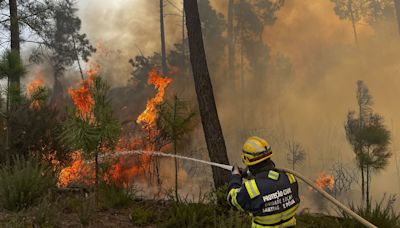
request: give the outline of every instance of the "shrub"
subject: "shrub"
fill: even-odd
[[[94,214],[95,207],[94,202],[94,200],[90,198],[89,198],[82,200],[78,201],[74,201],[73,208],[73,210],[77,215],[81,224],[81,225],[86,226],[90,225],[91,220]]]
[[[105,183],[101,185],[99,190],[101,206],[104,208],[123,208],[129,206],[133,201],[135,197],[136,193],[136,192],[135,188],[125,188],[121,186],[119,186],[115,184],[107,184]]]
[[[161,227],[208,227],[212,228],[217,227],[235,227],[240,228],[245,227],[249,227],[251,223],[250,218],[237,211],[231,210],[224,211],[224,213],[219,213],[220,209],[214,202],[206,203],[198,203],[186,202],[181,201],[173,204],[171,208],[168,212],[168,222],[164,224],[161,224]]]
[[[10,228],[27,228],[32,227],[30,223],[27,220],[27,218],[21,215],[17,215],[17,216],[13,218],[9,221],[7,222],[5,227]],[[1,223],[0,225],[2,225]]]
[[[33,222],[40,227],[46,228],[55,227],[57,222],[57,208],[50,202],[48,198],[44,198],[39,204],[37,208],[34,209],[34,214],[33,212],[34,217]]]
[[[334,217],[316,214],[302,213],[300,215],[296,216],[297,222],[297,227],[302,228],[302,227],[313,228],[332,228],[343,227],[340,225],[339,218]]]
[[[153,211],[153,210],[147,208],[139,207],[135,207],[131,212],[129,217],[133,225],[140,226],[145,226],[154,223],[155,215]]]
[[[213,227],[215,223],[214,219],[216,218],[214,207],[210,204],[195,203],[175,202],[169,211],[169,218],[167,222],[161,226],[163,226],[167,228],[171,227]]]
[[[377,202],[373,208],[363,207],[360,206],[356,208],[354,205],[351,205],[350,208],[362,217],[377,226],[384,228],[388,227],[389,228],[400,227],[400,214],[396,214],[393,206],[395,205],[396,199],[394,196],[389,196],[387,201],[385,195],[381,201]],[[343,212],[342,213],[344,219],[343,224],[347,227],[359,227],[362,225],[356,221]],[[386,205],[385,203],[386,200]]]
[[[38,199],[47,193],[49,188],[56,186],[56,178],[50,167],[45,166],[34,160],[28,160],[18,157],[14,157],[12,165],[4,165],[0,170],[0,205],[6,209],[16,211],[26,208],[36,203]]]

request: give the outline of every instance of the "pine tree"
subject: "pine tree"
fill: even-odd
[[[166,133],[170,140],[172,141],[175,155],[177,154],[178,143],[187,137],[189,132],[194,129],[197,123],[195,119],[196,113],[193,109],[189,107],[188,103],[181,100],[176,96],[174,96],[174,102],[166,102],[160,106],[159,117],[160,115],[160,126],[162,131]],[[179,200],[178,189],[178,162],[176,157],[175,160],[175,194],[176,200]]]
[[[352,145],[357,161],[357,165],[361,172],[362,198],[362,202],[365,202],[367,207],[370,207],[370,185],[373,172],[378,172],[386,167],[391,156],[389,148],[391,137],[390,131],[386,127],[383,122],[383,117],[378,114],[373,113],[372,108],[372,98],[367,87],[363,81],[357,81],[357,99],[359,107],[358,117],[355,117],[355,112],[351,111],[348,114],[345,126],[346,135],[348,142]]]
[[[86,158],[94,159],[95,169],[95,179],[96,193],[98,192],[99,176],[99,156],[101,152],[110,151],[114,149],[118,140],[120,131],[120,123],[114,118],[112,109],[108,96],[109,86],[99,77],[90,77],[81,83],[81,88],[74,90],[70,90],[70,94],[74,102],[74,107],[70,112],[63,131],[62,138],[66,145],[69,145],[72,150],[81,150]]]

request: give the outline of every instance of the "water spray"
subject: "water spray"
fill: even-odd
[[[331,202],[355,219],[365,226],[371,228],[376,228],[378,227],[369,222],[347,207],[333,197],[325,191],[317,186],[310,180],[301,174],[295,171],[289,169],[283,168],[276,168],[279,170],[292,174],[300,179],[315,190],[320,193],[323,197]],[[233,166],[229,165],[212,162],[194,158],[184,156],[165,153],[159,152],[152,152],[140,150],[136,150],[134,151],[130,151],[120,152],[112,154],[105,154],[99,157],[101,158],[105,158],[110,156],[114,157],[118,157],[132,155],[142,155],[155,156],[175,158],[183,160],[186,160],[195,162],[205,164],[216,167],[231,171]]]

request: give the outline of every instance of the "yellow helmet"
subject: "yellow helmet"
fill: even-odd
[[[259,163],[265,160],[266,160],[272,156],[272,151],[270,146],[268,142],[260,137],[252,136],[247,139],[243,146],[241,157],[244,164],[248,165],[246,166],[251,166]]]

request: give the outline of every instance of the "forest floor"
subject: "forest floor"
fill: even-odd
[[[163,200],[135,200],[127,204],[121,201],[113,205],[98,205],[96,208],[92,200],[75,197],[67,197],[60,199],[43,201],[36,206],[17,212],[12,212],[4,210],[0,211],[0,227],[11,228],[57,227],[68,228],[94,227],[99,228],[112,228],[145,227],[149,228],[158,227],[239,227],[250,227],[251,223],[249,217],[236,211],[231,210],[224,215],[220,216],[216,215],[219,209],[214,208],[205,203],[187,203]],[[331,216],[308,214],[303,214],[298,216],[298,227],[338,227],[339,219]],[[329,223],[336,224],[336,226],[330,226]]]

